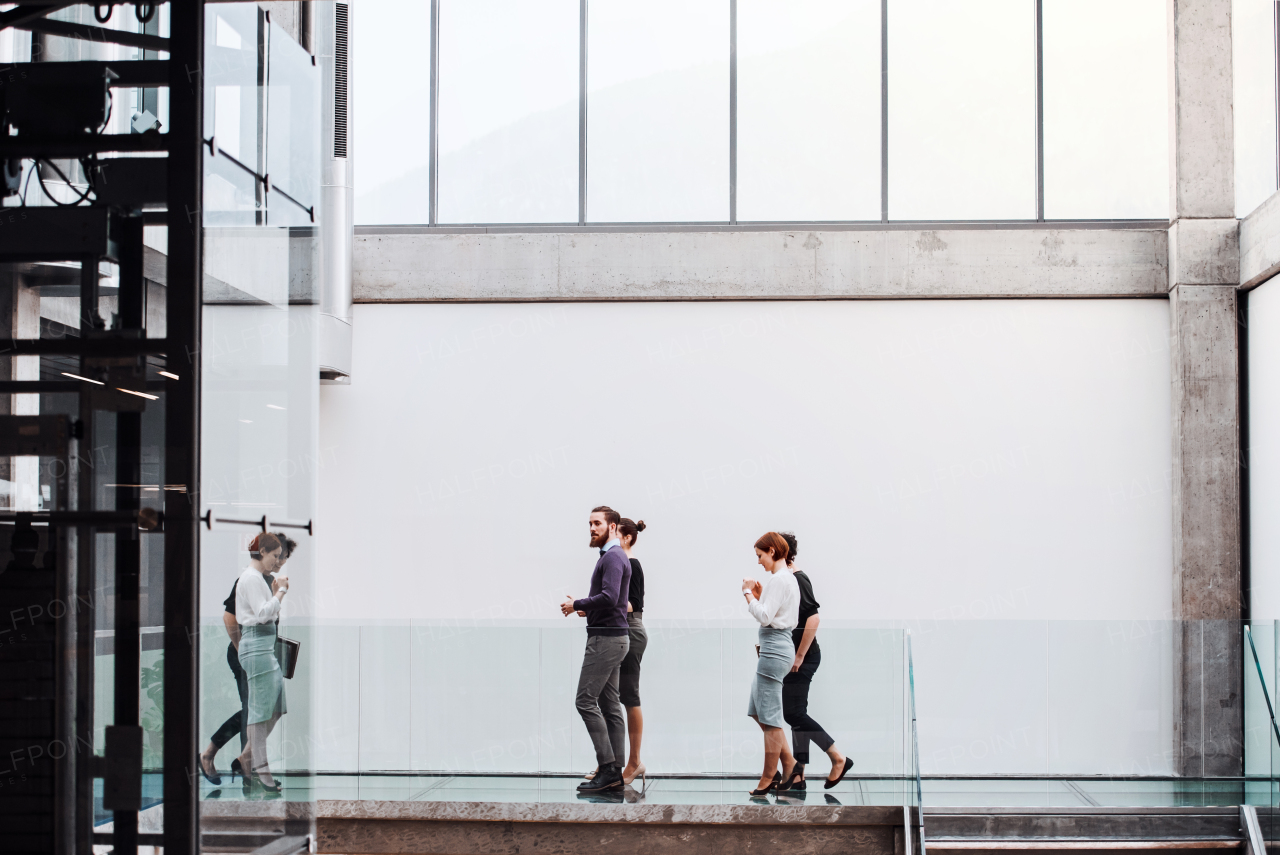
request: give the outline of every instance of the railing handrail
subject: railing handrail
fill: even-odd
[[[1277,723],[1273,704],[1266,686],[1264,677],[1259,658],[1249,625],[1245,623],[1244,628],[1245,637],[1248,641],[1260,682],[1261,688],[1268,711],[1273,730],[1278,742],[1280,742],[1280,728]]]
[[[923,822],[922,780],[920,771],[914,679],[914,670],[910,630],[906,628],[905,632],[907,651],[910,726],[912,753],[915,778],[917,801],[917,828],[920,851],[920,855],[927,855]]]

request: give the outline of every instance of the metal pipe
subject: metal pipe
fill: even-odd
[[[351,110],[349,79],[349,45],[352,3],[320,4],[317,10],[317,58],[322,80],[321,191],[319,210],[320,304],[318,320],[320,380],[326,383],[346,383],[350,381],[352,334],[352,259],[354,234],[353,188],[349,134]]]

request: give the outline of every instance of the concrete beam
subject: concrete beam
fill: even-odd
[[[1169,231],[1169,281],[1173,287],[1182,284],[1197,285],[1236,285],[1240,277],[1239,222],[1233,218],[1223,219],[1181,219],[1172,224]]]
[[[1240,619],[1242,614],[1239,360],[1236,286],[1180,284],[1171,291],[1171,351],[1173,362],[1173,506],[1174,618],[1181,620],[1180,661],[1176,679],[1179,715],[1174,724],[1179,773],[1191,776],[1241,774],[1243,751],[1239,738],[1242,725]]]
[[[881,231],[760,231],[548,233],[357,233],[354,248],[354,297],[356,302],[735,299],[1151,296],[1168,291],[1168,235],[1165,230],[958,229]]]
[[[1231,19],[1232,0],[1169,0],[1169,54],[1173,101],[1171,105],[1171,218],[1229,218],[1234,216],[1234,139]]]
[[[1239,280],[1241,287],[1250,288],[1260,284],[1280,272],[1280,192],[1273,195],[1240,223],[1239,243],[1240,247],[1240,271]]]

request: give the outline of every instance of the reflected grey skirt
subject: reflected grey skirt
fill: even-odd
[[[286,710],[282,672],[275,653],[277,634],[275,624],[242,626],[239,647],[239,659],[248,683],[247,725],[267,721],[277,714],[284,714]]]
[[[795,651],[790,630],[777,629],[761,626],[758,638],[760,651],[747,714],[763,725],[780,728],[784,725],[782,699],[783,680],[789,671],[795,656]]]

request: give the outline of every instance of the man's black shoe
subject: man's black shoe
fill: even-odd
[[[584,781],[579,785],[578,790],[584,793],[590,793],[619,788],[624,785],[621,772],[621,768],[617,763],[612,763],[601,766],[595,777],[589,781]]]

